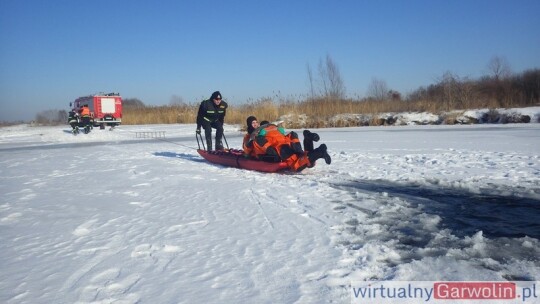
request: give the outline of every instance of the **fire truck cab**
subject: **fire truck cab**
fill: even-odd
[[[121,124],[122,116],[122,97],[117,93],[102,93],[94,95],[86,96],[77,98],[74,102],[70,103],[70,107],[79,114],[81,109],[84,105],[88,105],[91,113],[91,120],[94,127],[100,126],[100,129],[104,129],[106,125],[112,128]]]

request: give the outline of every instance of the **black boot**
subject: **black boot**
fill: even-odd
[[[314,142],[318,142],[320,138],[320,136],[316,133],[311,132],[308,130],[304,130],[303,132],[304,138],[307,138],[313,141]]]
[[[207,144],[207,151],[212,151],[212,140],[210,139],[208,139],[206,140]]]
[[[313,142],[315,141],[315,142],[319,140],[319,135],[315,133],[313,133],[308,130],[304,130],[303,132],[304,138],[303,142],[305,151],[309,152],[310,151],[314,150],[314,146]]]
[[[331,158],[329,154],[328,154],[326,149],[326,145],[322,144],[325,146],[324,153],[324,155],[323,156],[327,165],[331,164]]]
[[[220,150],[224,150],[224,148],[221,142],[219,141],[220,142],[216,142],[216,151]]]
[[[314,165],[316,160],[321,159],[319,158],[324,158],[324,159],[327,165],[331,163],[331,158],[329,154],[327,152],[327,148],[325,144],[322,144],[317,148],[309,152],[308,153],[308,158],[311,164]]]

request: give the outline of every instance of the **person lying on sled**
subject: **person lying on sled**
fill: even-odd
[[[324,158],[327,164],[331,164],[331,157],[327,152],[327,148],[325,144],[320,145],[317,149],[313,149],[313,141],[317,142],[319,138],[318,134],[312,133],[308,130],[304,130],[304,146],[306,151],[303,150],[297,135],[294,131],[286,133],[283,127],[272,124],[265,121],[261,126],[253,115],[247,118],[247,133],[244,138],[243,142],[244,156],[250,157],[264,161],[273,162],[279,162],[284,161],[291,170],[296,171],[300,171],[308,167],[313,167],[317,159]]]

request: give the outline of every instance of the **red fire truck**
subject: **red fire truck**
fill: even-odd
[[[122,97],[117,93],[110,93],[104,94],[99,94],[81,97],[77,98],[73,103],[70,103],[70,107],[76,112],[80,112],[80,110],[84,105],[88,105],[91,113],[91,117],[94,127],[100,126],[100,129],[104,129],[106,125],[111,127],[111,129],[116,126],[121,124],[122,114]]]

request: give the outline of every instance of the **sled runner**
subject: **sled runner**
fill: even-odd
[[[243,169],[259,171],[264,172],[277,172],[282,171],[289,168],[285,162],[268,162],[247,158],[245,158],[243,154],[243,150],[239,150],[233,149],[218,151],[208,151],[201,149],[196,150],[203,158],[212,163],[219,164],[225,166],[233,167]]]

